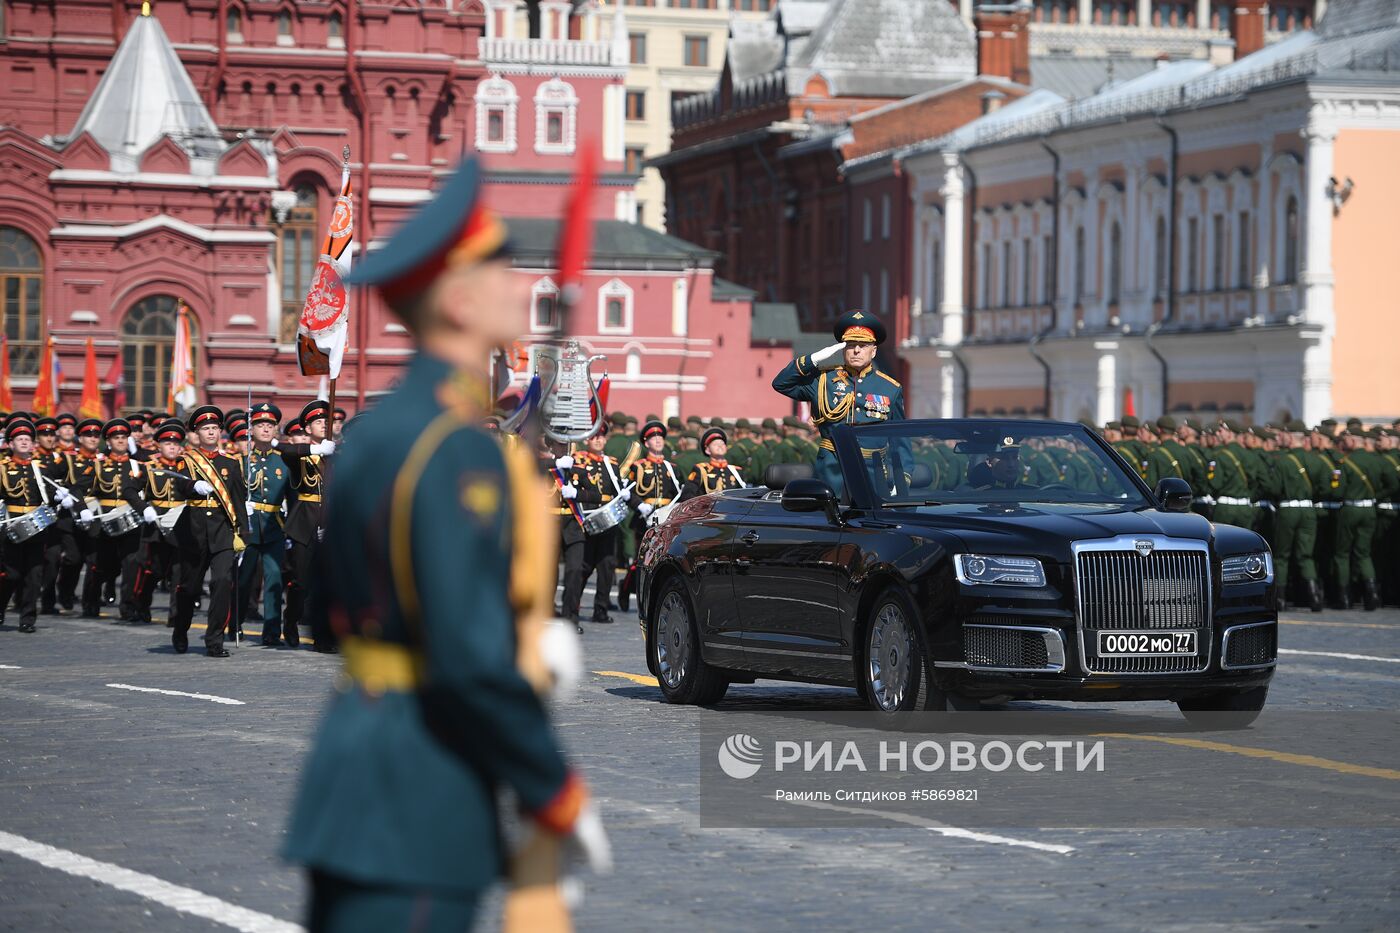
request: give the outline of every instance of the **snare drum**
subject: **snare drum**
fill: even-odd
[[[167,541],[173,541],[175,529],[178,521],[187,506],[183,503],[172,507],[158,517],[157,526],[160,533]]]
[[[4,533],[7,539],[14,543],[24,543],[55,523],[56,515],[50,507],[45,505],[26,513],[12,515],[4,525]]]
[[[584,515],[582,525],[586,534],[591,536],[603,533],[621,524],[627,517],[629,513],[627,501],[615,498],[607,504]]]
[[[111,508],[101,513],[96,516],[103,534],[112,537],[119,537],[137,529],[140,525],[140,519],[137,513],[128,505]]]
[[[652,527],[664,523],[674,509],[679,503],[678,499],[666,505],[656,508],[648,517],[647,521],[648,527]]]

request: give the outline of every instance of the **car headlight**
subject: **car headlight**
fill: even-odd
[[[1258,552],[1249,554],[1227,557],[1222,560],[1222,582],[1227,584],[1232,583],[1246,583],[1269,582],[1273,579],[1273,570],[1271,554],[1267,552]]]
[[[954,558],[955,576],[962,584],[1043,587],[1047,584],[1044,569],[1038,558],[968,554],[957,554]]]

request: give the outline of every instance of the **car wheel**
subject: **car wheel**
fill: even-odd
[[[892,589],[881,596],[871,611],[865,631],[860,693],[874,710],[891,713],[912,710],[945,709],[946,697],[932,685],[928,670],[925,650],[912,607],[900,591]]]
[[[1231,690],[1177,701],[1178,707],[1187,720],[1194,726],[1213,729],[1242,729],[1253,723],[1264,707],[1268,691],[1267,685],[1243,690]]]
[[[650,660],[666,702],[678,704],[711,705],[723,698],[728,686],[727,679],[704,661],[701,655],[697,628],[681,580],[672,580],[664,589],[657,602],[653,618],[650,642],[652,656]]]

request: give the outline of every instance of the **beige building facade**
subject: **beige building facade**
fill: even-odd
[[[619,213],[620,219],[630,219],[660,231],[665,231],[665,187],[656,168],[642,168],[643,160],[670,151],[672,102],[713,88],[723,66],[731,17],[758,19],[767,16],[778,0],[625,0],[622,4],[630,65],[625,84],[624,162],[628,170],[640,174],[629,216],[625,210]],[[607,17],[605,28],[612,32],[620,21]]]
[[[1078,102],[1038,91],[945,137],[907,148],[903,162],[914,178],[913,319],[905,348],[914,372],[911,415],[1028,414],[1103,422],[1120,416],[1130,394],[1137,414],[1191,413],[1273,420],[1287,413],[1314,423],[1333,415],[1382,420],[1400,414],[1392,250],[1400,208],[1400,69],[1400,6],[1380,0],[1334,0],[1318,29],[1297,33],[1223,68],[1200,59],[1172,63]]]

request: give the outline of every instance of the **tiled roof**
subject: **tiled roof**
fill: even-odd
[[[639,224],[613,220],[599,220],[594,223],[591,263],[594,267],[614,269],[645,268],[661,264],[669,268],[686,265],[710,265],[717,256],[715,252]],[[559,220],[551,218],[509,218],[507,222],[513,251],[518,258],[534,260],[543,259],[552,260],[556,253]]]
[[[1153,69],[1156,64],[1153,59],[1140,57],[1085,57],[1070,55],[1032,56],[1030,63],[1032,87],[1049,89],[1070,100],[1093,96],[1110,85],[1137,77]]]
[[[950,3],[922,0],[834,0],[799,55],[789,56],[790,90],[800,90],[811,75],[822,75],[835,95],[905,97],[949,81],[968,77],[976,72],[976,47],[973,34]]]

